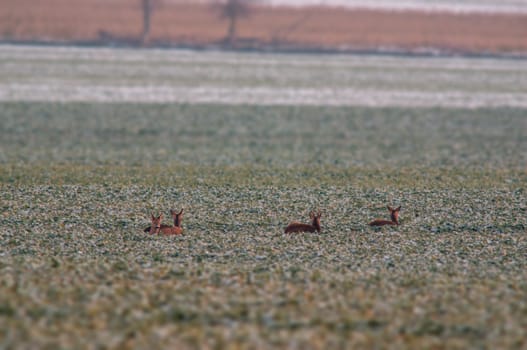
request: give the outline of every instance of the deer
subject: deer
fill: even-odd
[[[310,211],[310,219],[312,220],[312,224],[306,224],[298,222],[291,222],[285,229],[285,233],[311,232],[316,232],[314,231],[320,232],[321,230],[320,221],[321,215],[322,215],[320,211],[316,214],[312,211],[311,213]]]
[[[163,213],[156,217],[152,213],[151,218],[152,223],[149,228],[145,229],[145,232],[149,232],[152,234],[157,234],[162,233],[166,235],[178,235],[182,234],[182,229],[181,224],[183,212],[183,208],[179,213],[173,210],[169,211],[174,219],[174,226],[164,225],[160,224],[163,217]]]
[[[184,210],[183,207],[179,213],[175,212],[177,211],[171,209],[170,212],[171,215],[174,220],[174,225],[173,230],[175,231],[179,231],[179,233],[174,233],[177,234],[182,234],[182,229],[181,224]]]
[[[148,232],[151,234],[157,234],[161,228],[168,228],[172,226],[161,224],[162,214],[160,216],[156,217],[152,214],[151,215],[151,219],[152,225],[144,229],[144,232]],[[154,229],[151,228],[154,227]]]
[[[390,206],[387,206],[387,208],[390,212],[390,214],[391,220],[387,220],[377,219],[369,223],[370,226],[375,226],[394,225],[399,225],[398,217],[400,212],[401,206],[398,207],[394,209]]]

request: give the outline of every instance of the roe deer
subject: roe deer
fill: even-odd
[[[162,215],[158,216],[160,217],[155,217],[152,213],[151,216],[152,225],[144,229],[144,232],[148,232],[151,234],[155,234],[159,233],[159,230],[163,228],[167,228],[170,227],[169,225],[161,224]],[[153,226],[153,230],[152,228]]]
[[[173,226],[161,225],[161,221],[163,217],[163,214],[158,215],[157,217],[153,215],[151,217],[152,223],[150,231],[151,234],[157,234],[162,233],[166,235],[178,235],[182,234],[182,228],[178,226]],[[174,212],[174,216],[176,216],[179,223],[181,222],[181,220],[180,216],[183,212],[177,213]]]
[[[285,229],[285,233],[309,232],[315,232],[315,231],[319,232],[321,231],[320,220],[321,216],[321,212],[319,211],[316,215],[314,212],[310,212],[310,217],[312,221],[312,224],[305,224],[297,222],[291,222]]]
[[[170,210],[170,213],[174,220],[173,234],[182,234],[182,229],[181,224],[184,210],[183,207],[179,213],[178,213],[174,210]]]
[[[369,223],[370,226],[375,226],[394,225],[399,225],[398,218],[401,207],[402,206],[400,206],[395,209],[394,210],[391,206],[387,206],[387,209],[390,211],[391,221],[387,220],[377,219]]]

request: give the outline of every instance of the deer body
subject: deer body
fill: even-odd
[[[312,218],[312,224],[306,224],[298,222],[291,222],[285,229],[285,233],[311,232],[316,232],[314,231],[320,232],[321,230],[320,221],[321,215],[320,211],[319,213],[315,215],[315,213],[311,211],[310,216],[311,220]]]
[[[161,221],[163,217],[163,213],[156,217],[152,213],[151,218],[152,224],[149,229],[150,234],[157,234],[161,233],[167,235],[180,235],[183,231],[181,225],[182,217],[183,213],[183,209],[178,213],[172,210],[170,212],[174,220],[174,226],[162,225]],[[146,233],[146,228],[145,231]]]
[[[399,224],[393,221],[378,219],[375,220],[369,223],[370,226],[376,226],[393,225],[399,225]]]
[[[387,220],[377,219],[369,223],[370,226],[375,226],[394,225],[399,225],[398,218],[401,207],[402,206],[400,206],[395,209],[389,206],[387,206],[387,208],[390,212],[391,220]]]
[[[181,227],[176,227],[171,226],[167,227],[164,227],[159,230],[159,232],[165,235],[180,235],[182,234],[182,230]]]
[[[148,232],[152,234],[157,233],[156,231],[155,233],[153,229],[152,231],[152,226],[150,226],[146,228],[145,227],[144,232]],[[160,228],[166,228],[171,227],[170,225],[162,224],[161,224]]]

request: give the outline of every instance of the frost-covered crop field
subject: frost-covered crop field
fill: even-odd
[[[527,347],[527,95],[527,65],[521,60],[360,56],[245,54],[210,52],[52,48],[4,46],[0,47],[0,348],[88,348],[267,349],[274,348],[333,349],[378,348],[519,349]],[[153,236],[143,233],[152,212],[168,214],[170,209],[185,208],[182,237]],[[290,220],[307,221],[310,210],[322,211],[322,233],[287,236],[282,231]],[[400,226],[372,229],[366,223],[377,217],[387,218],[386,205],[402,206]]]
[[[489,107],[527,107],[527,65],[524,60],[514,59],[420,58],[381,56],[250,54],[159,50],[145,50],[23,47],[3,45],[0,50],[0,101],[119,102],[248,104],[253,105],[302,105],[434,107],[457,107],[466,108]]]

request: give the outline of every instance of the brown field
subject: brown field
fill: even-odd
[[[300,48],[363,49],[389,48],[401,50],[418,50],[424,48],[433,48],[445,51],[498,53],[527,52],[527,14],[468,14],[378,11],[315,7],[301,9],[285,7],[276,8],[266,7],[253,7],[250,16],[239,21],[239,45],[250,46],[284,46]],[[77,0],[73,6],[71,0],[2,0],[0,4],[0,41],[53,41],[95,42],[101,40],[127,40],[131,43],[137,42],[142,28],[142,15],[139,1],[121,0]],[[219,18],[210,5],[200,4],[164,3],[153,13],[151,45],[161,44],[208,45],[221,43],[226,36],[227,22]]]

